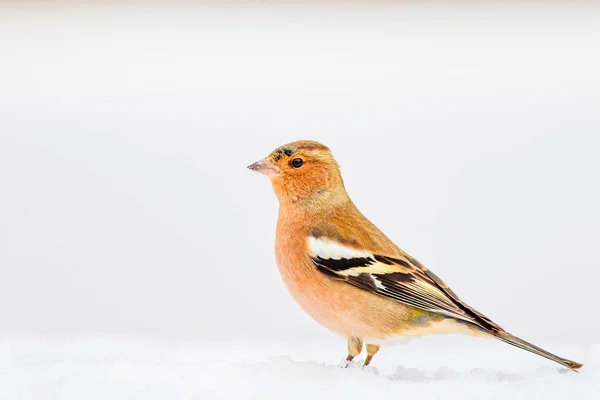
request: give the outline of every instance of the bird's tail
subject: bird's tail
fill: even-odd
[[[583,364],[563,358],[557,356],[536,346],[510,334],[504,331],[502,331],[493,333],[494,336],[500,340],[517,347],[528,351],[541,356],[558,363],[574,371],[575,371],[583,366]]]

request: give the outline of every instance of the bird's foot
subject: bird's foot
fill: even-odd
[[[369,365],[362,365],[362,367],[361,367],[363,371],[370,373],[374,375],[378,375],[379,373],[378,369],[376,367]]]
[[[342,360],[341,359],[340,366],[342,368],[359,368],[363,365],[362,364],[359,360],[354,360],[354,357],[348,356],[348,357]]]

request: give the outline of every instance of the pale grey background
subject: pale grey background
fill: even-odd
[[[330,146],[342,166],[348,190],[361,210],[396,242],[447,281],[459,295],[505,327],[530,339],[594,342],[600,337],[598,278],[600,131],[600,20],[598,12],[554,9],[512,11],[481,9],[475,12],[418,9],[354,9],[341,12],[327,8],[212,9],[204,8],[56,8],[35,11],[1,7],[0,18],[0,332],[32,335],[173,338],[318,338],[328,334],[297,307],[281,284],[272,253],[277,204],[267,179],[244,168],[283,143],[299,139],[316,139]]]

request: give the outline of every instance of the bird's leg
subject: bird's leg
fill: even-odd
[[[346,366],[353,360],[355,356],[359,355],[361,353],[363,344],[361,340],[357,338],[353,337],[348,339],[348,355],[346,359],[347,362]]]
[[[366,346],[367,352],[367,356],[364,362],[363,367],[365,367],[369,365],[374,355],[379,351],[380,347],[379,345],[367,344]]]

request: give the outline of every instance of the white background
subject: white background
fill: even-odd
[[[346,10],[280,7],[252,9],[103,7],[28,9],[3,6],[0,19],[0,333],[53,337],[128,337],[152,339],[298,339],[330,337],[326,331],[302,313],[280,282],[273,255],[277,202],[267,179],[245,169],[277,146],[298,139],[314,139],[329,145],[342,166],[347,188],[358,207],[393,240],[443,278],[462,298],[514,333],[533,340],[590,343],[600,338],[599,304],[600,166],[600,20],[598,12],[570,9],[505,9],[350,8]]]
[[[86,7],[1,4],[0,11],[0,399],[163,399],[374,398],[466,399],[595,398],[600,390],[599,245],[600,235],[600,13],[590,7],[505,9],[468,5],[447,7],[283,6],[234,8],[107,6]],[[329,145],[342,167],[347,189],[359,208],[398,244],[442,277],[461,297],[508,330],[558,354],[586,363],[581,374],[559,374],[555,364],[495,341],[440,336],[380,351],[369,370],[336,368],[346,345],[304,314],[287,293],[279,277],[273,253],[277,203],[267,179],[245,168],[280,145],[297,139],[314,139]]]

